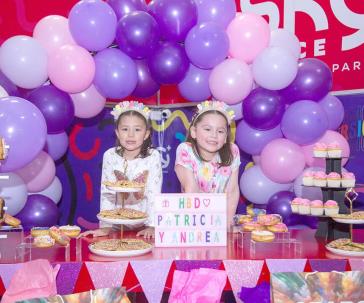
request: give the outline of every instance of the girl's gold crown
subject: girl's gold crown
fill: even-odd
[[[235,114],[233,110],[225,103],[221,101],[211,101],[207,100],[197,105],[197,112],[195,118],[194,116],[194,120],[199,116],[204,113],[210,111],[218,111],[225,116],[227,120],[229,125],[230,125],[235,116]]]
[[[139,113],[148,121],[150,116],[150,109],[142,103],[137,101],[122,101],[115,106],[111,112],[111,114],[114,118],[115,122],[119,117],[120,115],[126,112],[131,111],[135,111]]]

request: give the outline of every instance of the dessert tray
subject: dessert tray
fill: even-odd
[[[110,240],[105,240],[93,243],[89,245],[89,249],[92,253],[100,256],[113,257],[129,257],[142,255],[148,253],[152,250],[153,246],[146,242],[141,239],[108,239]]]
[[[357,211],[359,212],[354,212],[351,214],[339,214],[332,217],[332,219],[339,223],[352,224],[364,224],[364,211]]]
[[[148,217],[146,213],[137,210],[126,208],[115,208],[117,209],[109,210],[104,210],[100,212],[97,216],[98,219],[106,223],[113,224],[122,224],[135,225],[143,223],[148,219]]]
[[[363,257],[364,255],[364,244],[353,242],[349,239],[344,238],[346,239],[338,239],[331,242],[326,245],[326,249],[333,253],[340,255],[350,256]]]

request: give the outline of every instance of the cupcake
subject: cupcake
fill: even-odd
[[[328,187],[340,187],[341,183],[341,178],[340,174],[339,174],[335,172],[332,172],[327,175],[327,183]]]
[[[342,187],[345,187],[350,188],[355,186],[355,175],[352,173],[342,173],[342,177],[341,181]]]
[[[329,144],[328,143],[327,149],[328,157],[331,158],[340,158],[342,155],[342,149],[338,143],[337,142],[333,142]]]
[[[329,200],[324,203],[325,213],[325,215],[330,216],[334,216],[338,214],[339,210],[339,208],[337,202],[333,200]]]
[[[321,143],[319,142],[314,145],[313,150],[314,157],[326,158],[327,156],[327,145],[325,143]]]
[[[310,201],[307,199],[303,199],[302,198],[301,203],[299,206],[299,214],[308,215],[310,214]]]
[[[321,200],[312,200],[310,204],[310,210],[312,215],[316,216],[320,216],[324,214],[324,210],[323,203]]]
[[[304,173],[302,181],[304,186],[313,186],[314,184],[313,182],[314,172],[310,171],[308,171]]]
[[[293,213],[299,213],[299,205],[301,204],[302,198],[296,198],[292,200],[291,203],[291,209]]]
[[[313,182],[314,186],[323,187],[325,187],[327,184],[327,178],[326,174],[322,171],[317,171],[319,172],[315,172],[313,179]]]

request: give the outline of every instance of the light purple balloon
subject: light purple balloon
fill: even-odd
[[[64,132],[60,132],[62,133],[54,134],[47,134],[46,143],[44,149],[51,157],[54,161],[55,161],[61,158],[66,152],[68,147],[68,143],[69,143],[67,134]]]
[[[72,8],[69,14],[69,26],[72,36],[77,43],[78,44],[90,51],[99,51],[104,49],[111,45],[115,38],[117,19],[114,10],[107,3],[100,0],[82,0],[75,4]]]
[[[17,97],[9,97],[1,98],[0,115],[0,137],[5,139],[6,144],[10,146],[8,157],[0,164],[0,172],[9,172],[20,168],[31,162],[39,153],[43,148],[46,140],[47,128],[45,118],[37,107],[27,100]]]
[[[234,104],[229,105],[230,109],[234,111],[234,116],[235,114],[234,120],[237,121],[243,118],[243,104],[241,101],[240,103]]]
[[[197,25],[192,28],[187,35],[185,42],[185,46],[186,52],[192,64],[204,69],[210,69],[212,68],[221,62],[227,57],[229,48],[229,39],[223,27],[213,22],[205,22]]]
[[[138,78],[136,65],[132,59],[120,50],[116,49],[107,49],[98,53],[94,58],[96,66],[95,78],[94,79],[94,84],[99,92],[105,97],[117,99],[118,98],[123,98],[131,94],[134,90],[137,84]]]
[[[198,14],[198,23],[208,22],[211,21],[217,23],[226,28],[231,21],[232,21],[236,14],[236,5],[234,0],[195,0]]]
[[[160,86],[152,77],[146,60],[135,60],[136,67],[137,69],[137,73],[138,79],[136,87],[132,93],[133,96],[143,98],[147,98],[152,96],[156,94],[160,87]]]
[[[283,136],[279,125],[273,129],[265,130],[258,130],[251,127],[247,124],[245,120],[243,120],[238,123],[236,131],[236,142],[240,149],[249,154],[254,155],[259,155],[265,146],[270,142],[275,139],[284,137]]]
[[[283,133],[286,138],[300,145],[306,145],[312,143],[324,135],[324,134],[328,128],[328,119],[326,114],[322,107],[318,103],[308,100],[303,100],[294,103],[287,108],[282,118],[281,127]]]
[[[212,70],[207,70],[201,69],[197,67],[192,64],[190,64],[189,68],[185,77],[178,85],[178,88],[182,96],[187,100],[197,102],[202,101],[207,99],[211,96],[211,92],[209,86],[209,77]]]
[[[344,107],[342,103],[339,98],[330,94],[329,94],[319,101],[320,106],[321,105],[325,112],[328,118],[328,129],[333,130],[335,130],[339,128],[339,127],[343,121],[345,112],[344,111]]]
[[[107,0],[106,2],[111,6],[114,11],[116,15],[118,20],[127,14],[131,13],[135,11],[145,11],[147,10],[147,6],[144,0]]]
[[[315,199],[322,200],[323,196],[321,188],[312,186],[303,186],[303,178],[304,174],[308,172],[312,172],[323,171],[323,168],[319,167],[311,167],[307,168],[295,179],[293,187],[294,188],[294,192],[297,197],[303,198],[311,200],[317,200]]]
[[[58,177],[56,176],[48,187],[42,191],[36,193],[34,194],[39,194],[45,196],[49,198],[56,204],[58,204],[61,199],[62,195],[62,185]]]
[[[282,184],[273,182],[267,177],[263,173],[260,167],[256,165],[246,170],[245,170],[240,179],[240,189],[245,198],[251,202],[257,204],[267,204],[271,196],[276,193],[282,191],[291,189],[292,183]]]

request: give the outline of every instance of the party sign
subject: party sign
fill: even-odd
[[[227,225],[226,210],[226,194],[218,194],[184,193],[182,194],[159,194],[155,196],[155,245],[161,247],[192,246],[226,246]]]

